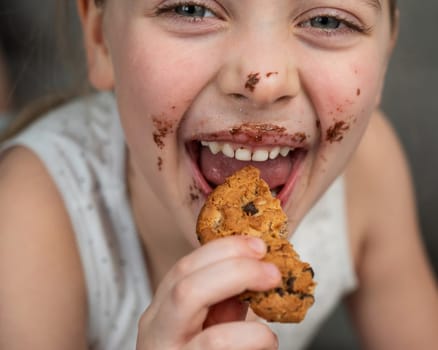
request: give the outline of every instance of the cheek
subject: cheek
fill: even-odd
[[[321,133],[322,142],[333,143],[343,141],[348,134],[354,133],[356,129],[361,133],[375,107],[375,102],[380,93],[384,69],[380,58],[371,52],[367,54],[363,53],[352,55],[339,53],[334,57],[330,57],[326,60],[306,60],[306,64],[302,74],[305,88],[316,116]],[[376,62],[370,65],[369,62]]]
[[[114,64],[117,95],[128,95],[132,106],[150,114],[157,115],[163,113],[168,113],[169,109],[173,109],[174,113],[185,110],[208,79],[209,71],[205,64],[206,60],[205,48],[197,50],[196,45],[188,50],[185,42],[171,39],[157,33],[161,40],[156,40],[153,28],[133,28],[126,38],[114,52]],[[129,51],[129,55],[123,54]]]
[[[112,58],[115,76],[115,91],[117,98],[127,142],[132,152],[141,157],[140,162],[146,164],[156,163],[159,171],[164,170],[171,159],[177,148],[177,133],[186,110],[196,96],[201,87],[204,76],[201,70],[193,68],[199,67],[200,63],[193,59],[192,52],[188,53],[177,45],[157,40],[152,40],[153,33],[142,35],[134,31],[128,32],[126,40],[115,43],[112,47]],[[122,54],[129,51],[129,55]]]

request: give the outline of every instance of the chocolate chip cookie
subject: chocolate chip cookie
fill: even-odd
[[[245,235],[258,237],[264,240],[267,246],[267,253],[263,260],[275,264],[279,269],[282,275],[282,284],[273,289],[265,292],[246,291],[240,296],[241,300],[247,301],[254,312],[259,316],[270,322],[299,322],[303,320],[309,307],[314,304],[314,273],[309,264],[301,261],[287,238],[287,217],[281,207],[279,200],[272,196],[269,186],[260,176],[259,170],[251,166],[247,166],[226,179],[225,183],[217,187],[208,197],[198,217],[197,228],[198,239],[203,245],[212,240],[233,235]]]

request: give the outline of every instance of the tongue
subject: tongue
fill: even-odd
[[[273,160],[268,160],[263,162],[245,161],[240,161],[233,158],[228,158],[220,152],[214,156],[207,147],[202,147],[200,158],[200,168],[205,178],[211,183],[215,185],[219,185],[225,182],[225,178],[231,175],[238,170],[248,165],[256,167],[260,170],[261,176],[268,184],[271,189],[274,189],[285,184],[289,176],[292,166],[291,157],[284,157],[280,156]]]

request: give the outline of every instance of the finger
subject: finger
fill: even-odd
[[[190,340],[182,350],[227,350],[231,349],[236,350],[273,350],[278,349],[278,338],[267,325],[257,322],[234,322],[230,323],[224,323],[211,327],[200,333]]]
[[[262,291],[267,290],[279,285],[281,281],[281,275],[278,269],[275,265],[250,258],[244,258],[238,257],[217,262],[197,270],[176,283],[171,292],[168,302],[161,304],[160,313],[164,315],[172,315],[168,321],[170,328],[177,331],[182,339],[192,335],[200,329],[207,315],[209,307],[222,301],[237,295],[246,290]]]
[[[248,308],[248,304],[240,301],[238,297],[234,297],[214,305],[209,309],[208,314],[203,327],[207,328],[214,325],[227,322],[240,321],[245,320],[247,314]]]
[[[266,245],[261,239],[237,236],[218,239],[201,247],[179,261],[171,270],[160,285],[154,298],[143,318],[141,329],[146,329],[153,325],[167,325],[159,331],[172,345],[183,337],[201,331],[206,317],[209,305],[200,304],[197,299],[192,299],[189,282],[182,289],[188,289],[187,295],[179,288],[180,292],[175,292],[175,285],[196,272],[219,262],[231,259],[249,259],[258,262],[266,253]],[[196,279],[196,283],[201,283],[193,289],[204,289],[210,278],[214,277],[215,273],[209,274],[207,270],[203,270],[202,277]],[[229,298],[233,295],[225,295],[211,305]],[[180,297],[175,298],[179,293]],[[174,307],[180,304],[181,307]],[[151,334],[151,329],[147,332]]]
[[[236,257],[250,257],[259,259],[263,258],[266,253],[266,245],[263,240],[254,237],[242,236],[232,236],[218,239],[207,244],[193,251],[193,252],[179,260],[177,264],[172,268],[162,281],[157,291],[155,301],[158,303],[163,302],[167,297],[167,292],[183,277],[190,274],[199,269],[219,261]]]

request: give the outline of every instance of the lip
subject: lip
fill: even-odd
[[[209,195],[213,190],[213,188],[204,177],[198,165],[199,151],[201,146],[200,141],[214,142],[225,142],[242,145],[249,147],[274,147],[276,146],[293,148],[296,149],[287,156],[291,158],[292,166],[288,179],[279,192],[276,197],[280,200],[282,206],[287,202],[294,189],[300,174],[300,170],[306,157],[308,150],[307,138],[304,133],[300,133],[288,134],[285,132],[278,133],[279,130],[274,128],[270,129],[265,129],[261,132],[257,129],[246,130],[233,128],[227,131],[222,131],[209,134],[205,134],[199,135],[186,142],[186,149],[189,155],[195,182],[205,197]]]
[[[295,185],[300,175],[300,171],[305,159],[307,154],[307,150],[302,149],[298,149],[298,150],[292,153],[289,157],[295,157],[291,171],[288,179],[281,190],[277,196],[280,201],[283,207],[290,197],[291,194],[295,187]]]
[[[232,128],[227,131],[223,131],[207,134],[200,134],[188,141],[189,142],[197,141],[218,142],[225,142],[252,147],[265,147],[286,146],[292,148],[309,149],[309,137],[303,132],[298,132],[291,134],[286,133],[283,128],[279,129],[282,132],[278,133],[277,129],[262,130],[252,129],[248,130],[244,129]]]

